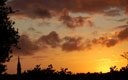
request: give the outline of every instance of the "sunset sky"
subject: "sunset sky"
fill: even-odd
[[[7,4],[15,10],[19,10],[16,14],[10,15],[12,20],[16,22],[14,26],[16,28],[18,28],[20,37],[19,44],[20,50],[16,49],[13,49],[13,57],[10,62],[6,63],[7,65],[7,73],[16,73],[17,63],[17,56],[20,56],[21,59],[22,71],[34,68],[36,64],[41,64],[41,68],[46,68],[49,64],[53,64],[54,69],[58,70],[61,68],[67,68],[71,71],[75,73],[99,72],[108,72],[110,67],[116,65],[119,69],[127,64],[127,60],[120,56],[123,53],[128,51],[128,0],[10,0]]]

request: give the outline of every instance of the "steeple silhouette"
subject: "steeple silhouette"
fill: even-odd
[[[20,76],[21,74],[21,66],[20,61],[20,57],[18,55],[18,59],[17,70],[17,75]]]

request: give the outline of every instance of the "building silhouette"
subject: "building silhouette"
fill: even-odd
[[[18,59],[17,68],[17,75],[20,76],[21,74],[21,66],[20,61],[20,57],[18,55]]]

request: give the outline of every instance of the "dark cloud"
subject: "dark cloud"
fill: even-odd
[[[28,28],[29,31],[36,31],[36,29],[32,27]]]
[[[94,25],[94,23],[92,21],[88,20],[88,26],[93,27]]]
[[[31,16],[32,17],[37,18],[35,17],[42,18],[51,18],[51,16],[52,16],[50,11],[46,9],[43,9],[39,8],[35,10]],[[38,16],[33,16],[36,15]]]
[[[125,14],[128,14],[128,5],[125,9]]]
[[[55,48],[59,47],[60,48],[64,51],[68,51],[68,52],[72,51],[76,51],[84,49],[83,45],[81,41],[82,41],[82,38],[80,37],[75,38],[77,37],[67,37],[60,39],[59,35],[54,31],[50,32],[48,35],[44,35],[39,38],[39,39],[32,41],[28,35],[21,35],[21,37],[20,37],[18,45],[20,49],[13,48],[13,54],[20,55],[32,55],[37,52],[41,50],[48,49],[46,48],[52,47],[50,48]]]
[[[122,25],[114,28],[118,29],[121,29],[128,28],[128,25]]]
[[[100,44],[104,46],[109,47],[115,46],[118,42],[118,39],[110,37],[100,37],[97,39],[93,39],[92,42],[94,44]]]
[[[100,44],[107,47],[111,47],[116,45],[121,42],[126,41],[128,40],[128,28],[124,28],[124,29],[118,32],[118,34],[116,31],[114,35],[110,36],[105,36],[97,38],[98,39],[94,38],[90,43],[91,45]]]
[[[37,39],[38,40],[32,41],[28,35],[21,35],[18,45],[21,49],[13,49],[13,53],[15,54],[22,55],[31,55],[37,52],[37,51],[46,49],[50,47],[52,48],[56,48],[58,47],[62,49],[62,51],[70,52],[73,51],[78,51],[86,49],[90,49],[93,47],[91,46],[100,45],[108,47],[112,47],[122,42],[127,41],[128,41],[128,28],[124,28],[124,29],[118,32],[114,32],[116,33],[110,36],[104,36],[97,38],[95,38],[91,40],[92,39],[89,39],[85,40],[84,42],[82,37],[71,37],[67,36],[63,38],[60,38],[58,34],[54,31],[50,32],[48,35],[44,35]]]
[[[36,59],[44,59],[49,57],[47,56],[34,56],[31,58]]]
[[[37,34],[41,34],[41,32],[36,30],[34,27],[29,27],[28,30]]]
[[[128,3],[128,0],[67,0],[69,1],[61,0],[35,0],[37,1],[33,0],[11,0],[11,2],[7,3],[10,5],[15,9],[21,10],[20,11],[19,15],[20,14],[26,15],[33,18],[45,18],[49,17],[48,18],[52,16],[53,14],[54,16],[54,12],[57,13],[61,11],[61,10],[65,8],[69,10],[71,12],[83,12],[93,14],[97,13],[101,13],[112,16],[112,15],[115,16],[119,14],[118,11],[110,11],[106,12],[106,10],[108,10],[112,8],[116,8],[120,10],[124,10],[125,8],[125,13],[127,13],[128,11],[128,6],[127,8]]]
[[[118,39],[122,41],[123,40],[128,40],[128,28],[125,29],[119,32],[118,36],[116,37],[120,38]]]
[[[124,18],[122,19],[116,20],[114,21],[123,22],[127,22],[128,20],[128,18]]]
[[[40,37],[36,40],[32,41],[30,37],[27,35],[21,35],[20,39],[19,40],[18,46],[20,49],[13,48],[13,54],[20,55],[33,55],[33,54],[38,52],[38,51],[46,49],[50,47],[52,48],[56,48],[58,47],[62,49],[64,51],[69,51],[67,52],[74,51],[78,51],[84,49],[83,45],[81,41],[82,41],[82,38],[80,37],[75,38],[77,37],[68,37],[60,38],[58,34],[54,31],[53,31],[51,32],[47,35],[44,35]]]
[[[52,48],[56,48],[56,47],[60,46],[61,39],[60,39],[58,34],[54,31],[50,32],[48,35],[44,35],[39,38],[38,42],[41,44],[45,44],[51,46]]]
[[[81,42],[82,38],[80,37],[74,38],[76,37],[65,37],[64,39],[65,41],[62,45],[62,50],[65,51],[69,52],[72,51],[77,51],[85,49],[84,48],[83,44]]]
[[[44,19],[44,18],[51,18],[52,17],[52,13],[48,10],[47,9],[41,9],[41,8],[39,8],[34,10],[33,9],[30,9],[30,11],[29,10],[26,10],[26,12],[24,12],[24,15],[25,15],[31,18],[37,19],[36,18],[41,18],[41,19]],[[20,11],[19,14],[20,14]],[[32,11],[31,11],[32,10]]]
[[[31,55],[38,50],[39,50],[39,49],[38,45],[34,42],[32,41],[31,40],[28,35],[21,35],[19,41],[18,45],[20,49],[13,49],[13,53],[15,54],[22,55]]]
[[[61,17],[60,15],[59,21],[62,21],[63,23],[64,24],[69,28],[71,29],[79,27],[82,27],[86,21],[87,22],[88,22],[90,27],[91,27],[95,24],[93,22],[88,19],[91,19],[91,17],[80,17],[82,16],[77,17],[73,17],[69,15],[69,11],[67,9],[63,9],[62,13],[61,11]]]
[[[12,0],[7,4],[13,7],[15,9],[20,11],[16,13],[18,14],[16,15],[23,15],[32,18],[40,18],[42,19],[47,18],[58,17],[60,21],[62,21],[67,27],[71,29],[73,28],[82,27],[86,21],[88,23],[90,27],[94,26],[94,23],[90,20],[86,20],[89,18],[85,17],[81,17],[81,16],[76,17],[72,17],[69,13],[69,12],[74,13],[80,13],[97,14],[103,14],[109,16],[118,16],[120,15],[120,11],[125,10],[125,14],[126,13],[128,12],[128,6],[127,8],[128,2],[128,0],[67,0],[69,1],[61,0],[29,0]],[[59,15],[62,11],[63,13],[64,14],[59,17],[60,16]]]
[[[39,3],[38,2],[38,1],[31,0],[26,0],[28,1],[24,0],[20,1],[22,0],[13,0],[8,3],[8,4],[14,8],[15,9],[20,11],[15,14],[20,15],[24,15],[31,18],[44,18],[42,19],[47,18],[51,18],[52,16],[52,12],[46,8],[45,8]],[[39,1],[40,2],[40,0]]]
[[[102,46],[110,47],[114,46],[118,43],[118,39],[117,38],[109,37],[111,38],[107,37],[100,37],[97,39],[93,39],[92,41],[92,45],[99,44],[104,45]]]
[[[60,40],[58,34],[54,31],[50,32],[48,35],[44,35],[39,38],[39,39],[32,41],[28,35],[21,35],[21,37],[20,37],[18,45],[20,49],[18,49],[14,48],[13,51],[14,54],[23,55],[30,55],[35,54],[33,53],[40,51],[38,50],[43,50],[48,48],[49,46],[53,48],[54,48],[60,45],[59,42],[60,44]]]
[[[115,46],[118,42],[118,40],[116,39],[109,39],[106,44],[107,47]]]
[[[121,14],[120,13],[120,9],[116,9],[112,10],[104,11],[106,17],[107,16],[113,16],[111,17],[116,16],[120,16]]]
[[[113,45],[113,46],[118,43],[123,41],[127,41],[128,39],[128,28],[126,28],[118,32],[118,35],[116,32],[114,36],[113,34],[114,38],[113,36],[112,39],[108,40],[111,41],[108,43]]]

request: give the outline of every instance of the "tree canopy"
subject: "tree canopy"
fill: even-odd
[[[7,7],[6,4],[7,0],[0,0],[0,73],[1,75],[2,71],[5,71],[5,65],[2,64],[10,60],[11,56],[10,53],[12,53],[12,47],[17,47],[18,39],[19,39],[18,30],[15,30],[15,28],[13,26],[15,22],[11,20],[10,19],[9,14],[12,14],[16,12],[10,7]]]

